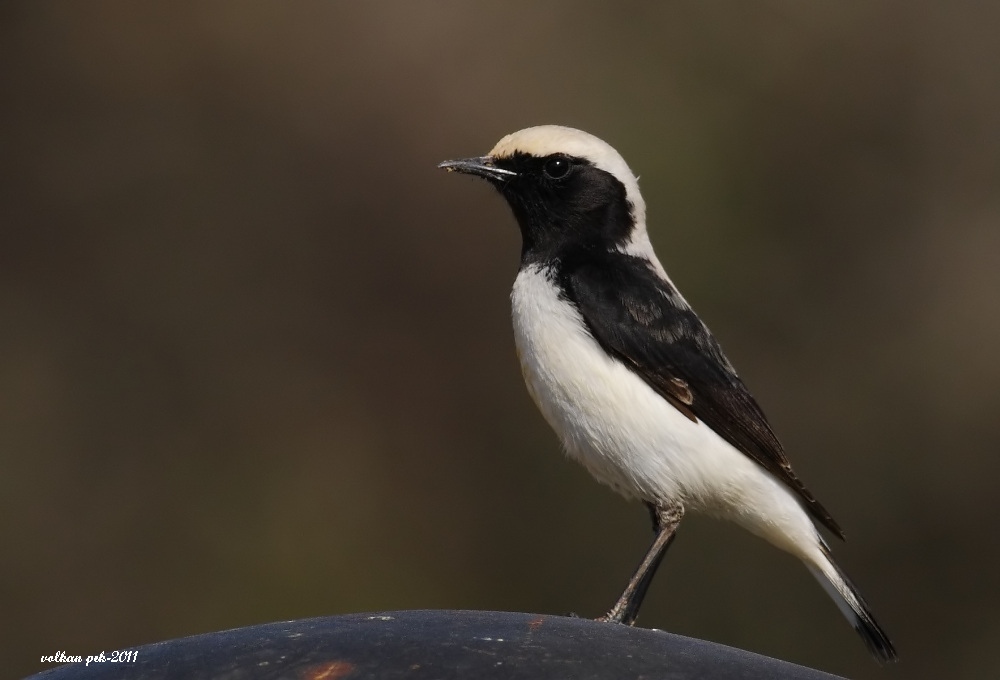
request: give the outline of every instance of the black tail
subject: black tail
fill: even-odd
[[[869,607],[857,589],[832,559],[825,549],[826,564],[807,566],[834,601],[841,611],[861,637],[870,651],[880,663],[896,661],[898,657],[895,649],[888,636],[875,619]]]

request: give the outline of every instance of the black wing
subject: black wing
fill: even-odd
[[[644,260],[616,253],[596,261],[564,261],[557,274],[560,284],[577,305],[590,331],[605,351],[616,357],[689,418],[703,421],[727,441],[777,477],[798,494],[811,514],[840,538],[844,538],[843,531],[794,473],[762,410],[739,378],[712,334],[671,285],[655,273]]]

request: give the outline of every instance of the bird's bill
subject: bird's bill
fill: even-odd
[[[479,176],[491,180],[498,180],[502,181],[512,179],[518,175],[513,171],[497,167],[494,158],[490,156],[484,156],[475,158],[463,159],[441,162],[438,167],[446,170]]]

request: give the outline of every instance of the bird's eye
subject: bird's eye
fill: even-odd
[[[551,179],[560,179],[565,177],[569,172],[571,165],[570,160],[562,156],[556,156],[547,160],[543,167],[543,171],[546,176]]]

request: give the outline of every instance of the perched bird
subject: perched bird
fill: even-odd
[[[858,591],[835,563],[814,521],[843,539],[842,529],[796,476],[766,418],[713,336],[674,286],[653,250],[646,231],[645,205],[635,176],[613,147],[588,133],[567,127],[548,125],[524,129],[502,138],[486,156],[440,163],[439,168],[483,177],[501,193],[511,208],[522,234],[521,262],[511,295],[515,344],[528,391],[569,454],[602,482],[628,498],[638,498],[648,506],[656,533],[652,544],[618,601],[602,619],[632,625],[652,578],[687,509],[730,520],[804,561],[879,661],[895,660],[897,652]]]

